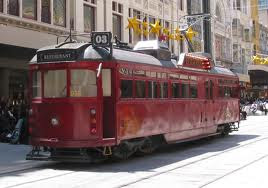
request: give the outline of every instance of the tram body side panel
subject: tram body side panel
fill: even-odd
[[[240,113],[239,110],[239,99],[234,98],[230,98],[226,99],[222,98],[220,99],[216,99],[215,102],[215,110],[216,124],[222,124],[234,122],[238,122]]]
[[[193,101],[189,100],[180,100],[176,101],[163,99],[165,100],[152,102],[154,101],[147,100],[136,102],[138,101],[122,101],[117,104],[117,119],[118,131],[119,139],[121,140],[160,134],[166,134],[167,140],[177,140],[189,138],[194,137],[200,135],[216,132],[216,126],[214,125],[208,127],[205,121],[201,122],[201,117],[203,100],[197,100]]]

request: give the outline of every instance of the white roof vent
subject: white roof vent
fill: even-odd
[[[165,60],[170,61],[171,59],[171,53],[169,50],[167,43],[158,41],[159,40],[150,40],[146,41],[139,41],[135,46],[133,49],[135,51],[150,55],[151,55],[160,60]]]

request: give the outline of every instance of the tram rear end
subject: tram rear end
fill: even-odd
[[[29,130],[31,137],[31,143],[34,149],[27,155],[27,159],[32,160],[56,160],[81,161],[81,159],[85,161],[91,160],[92,153],[97,154],[101,151],[105,152],[109,152],[110,146],[115,144],[115,139],[103,139],[102,120],[102,105],[103,103],[101,77],[100,75],[102,63],[94,61],[83,61],[79,60],[79,53],[90,46],[86,44],[73,43],[64,45],[59,49],[53,47],[48,50],[40,50],[30,65],[31,95],[31,107],[29,117]],[[42,152],[42,149],[49,152]]]

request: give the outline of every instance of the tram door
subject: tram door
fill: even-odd
[[[213,80],[207,80],[205,83],[205,99],[206,97],[205,104],[205,115],[204,120],[207,127],[214,125],[215,118],[214,115],[214,102],[215,104],[214,95],[214,85]]]
[[[114,98],[115,96],[113,87],[114,85],[114,77],[113,75],[114,73],[112,69],[104,69],[106,68],[102,69],[102,78],[103,98],[103,138],[115,138],[115,132],[116,134],[115,125],[115,102]]]

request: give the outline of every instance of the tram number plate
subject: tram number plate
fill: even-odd
[[[111,40],[112,36],[111,32],[92,32],[92,43],[93,47],[110,47],[111,45]]]

